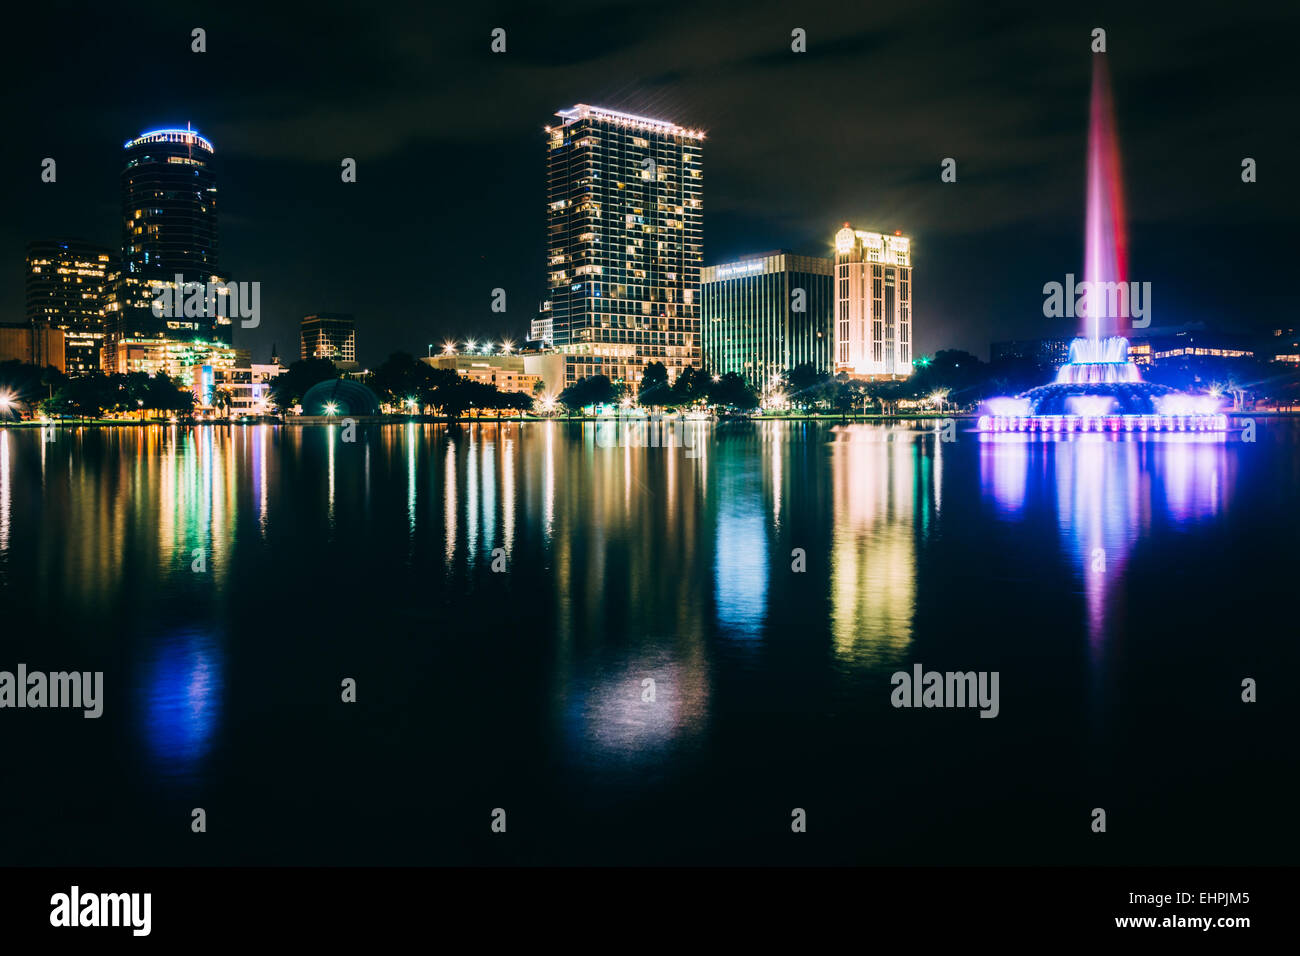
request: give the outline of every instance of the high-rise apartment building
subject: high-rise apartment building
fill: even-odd
[[[701,282],[704,366],[717,375],[732,372],[742,375],[754,388],[769,389],[775,377],[805,363],[823,373],[832,373],[832,353],[834,300],[833,283],[834,262],[829,258],[802,256],[782,251],[747,257],[735,262],[704,267]]]
[[[356,359],[356,335],[355,322],[352,315],[336,313],[320,313],[307,316],[301,320],[300,329],[301,356],[303,360],[324,358],[332,361],[343,371],[354,371],[360,367]]]
[[[110,341],[110,370],[128,372],[128,354],[138,356],[133,365],[177,374],[176,361],[188,361],[188,356],[177,356],[179,343],[201,346],[204,350],[231,346],[232,337],[230,312],[220,291],[182,310],[154,308],[160,288],[168,291],[162,299],[168,302],[191,297],[174,295],[178,283],[190,291],[196,285],[210,288],[224,282],[219,270],[216,209],[217,189],[212,164],[213,144],[191,128],[154,130],[125,142],[125,163],[120,177],[123,233],[120,276],[112,290],[108,307],[115,329]]]
[[[836,233],[836,297],[834,363],[835,371],[863,378],[901,378],[911,375],[913,350],[912,300],[912,275],[910,241],[907,237],[855,230],[847,223]]]
[[[557,112],[560,122],[547,128],[547,247],[548,296],[542,307],[555,349],[566,356],[566,383],[594,374],[604,374],[635,392],[646,364],[662,361],[672,377],[701,361],[699,288],[702,263],[702,153],[704,133],[671,123],[581,104]]]
[[[81,375],[100,371],[101,353],[107,331],[106,312],[109,282],[114,278],[113,256],[109,249],[81,240],[34,240],[27,245],[25,279],[26,317],[33,326],[45,325],[63,332],[64,354],[61,367],[70,375]]]

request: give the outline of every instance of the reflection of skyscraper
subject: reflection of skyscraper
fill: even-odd
[[[156,315],[153,306],[158,286],[173,290],[178,282],[204,284],[223,282],[218,265],[215,176],[211,165],[213,145],[191,128],[154,130],[127,141],[121,180],[123,239],[120,277],[114,287],[109,307],[115,325],[110,358],[110,370],[176,373],[180,367],[196,364],[196,356],[177,353],[231,345],[231,321],[209,300],[196,310],[185,308],[185,314]]]
[[[635,388],[647,363],[662,362],[673,379],[683,368],[700,365],[700,308],[698,301],[702,252],[702,149],[704,133],[665,122],[580,104],[557,113],[563,122],[548,128],[547,245],[548,294],[543,307],[556,349],[566,355],[565,383],[600,373]]]
[[[908,377],[912,370],[912,313],[910,239],[855,230],[847,223],[836,235],[836,272],[835,371],[863,377]]]
[[[911,643],[917,591],[917,535],[929,527],[940,507],[942,443],[898,428],[837,427],[831,449],[834,515],[834,529],[831,558],[831,625],[837,654],[852,663],[873,666],[898,662]]]
[[[113,270],[112,255],[109,249],[79,240],[34,241],[28,244],[26,260],[26,314],[33,327],[43,324],[64,331],[64,368],[71,376],[100,370],[100,350],[104,343],[106,327],[105,313],[108,285]]]

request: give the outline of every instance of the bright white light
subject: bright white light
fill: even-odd
[[[331,402],[325,405],[325,411],[328,416],[332,416],[337,413],[338,407],[336,403]]]

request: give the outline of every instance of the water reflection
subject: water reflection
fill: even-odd
[[[834,428],[831,450],[831,479],[833,490],[833,523],[831,561],[831,629],[836,653],[841,659],[857,665],[878,666],[896,663],[903,658],[911,642],[917,591],[917,538],[926,534],[938,512],[940,499],[939,476],[944,444],[933,433],[901,427],[852,425]]]
[[[310,654],[357,654],[377,669],[391,662],[402,678],[425,648],[449,649],[448,696],[463,674],[483,679],[518,670],[544,691],[507,700],[458,700],[460,714],[495,706],[544,731],[576,763],[649,763],[693,745],[735,702],[754,707],[756,675],[789,667],[817,685],[828,657],[838,674],[894,667],[913,656],[919,617],[961,627],[960,612],[930,611],[950,568],[982,580],[1009,578],[1058,592],[1091,637],[1094,664],[1103,658],[1141,565],[1130,556],[1164,527],[1183,535],[1233,500],[1234,459],[1212,435],[1168,436],[1159,441],[1076,440],[1047,444],[1004,433],[946,443],[926,427],[781,423],[693,424],[692,449],[598,445],[593,424],[556,423],[360,426],[352,443],[338,426],[68,429],[47,445],[36,430],[0,432],[0,564],[7,601],[36,619],[50,607],[65,615],[52,626],[60,640],[114,640],[143,679],[143,741],[160,773],[201,772],[218,733],[224,685],[238,690],[257,678],[240,672],[225,635],[255,634],[277,650],[311,635]],[[1065,560],[1055,579],[1036,580],[1021,555],[987,554],[989,528],[1012,527],[1017,541],[1044,542]],[[185,623],[183,633],[155,639],[141,608]],[[806,573],[791,573],[793,548],[805,550]],[[105,637],[84,622],[109,621],[120,630]],[[504,549],[506,575],[491,569],[494,548]],[[656,680],[657,705],[642,700],[646,679]],[[206,572],[192,572],[193,549],[204,549]]]
[[[157,773],[163,777],[193,778],[198,775],[202,760],[210,751],[219,721],[224,683],[221,651],[218,642],[203,632],[187,632],[161,638],[156,646],[142,691],[146,741]]]
[[[10,526],[11,494],[10,490],[11,472],[9,441],[8,430],[0,432],[0,572],[8,561]]]
[[[607,664],[599,669],[597,677],[567,684],[561,705],[563,716],[563,736],[573,760],[599,765],[605,771],[629,768],[661,760],[703,733],[708,715],[707,671],[696,662],[678,662],[670,652],[652,650],[650,654]]]
[[[714,468],[717,517],[714,557],[715,595],[718,625],[729,635],[745,639],[755,639],[761,635],[768,596],[769,570],[767,539],[768,525],[763,496],[764,474],[741,456],[716,459]],[[772,499],[779,502],[779,485],[773,483]]]
[[[1050,496],[1065,549],[1083,592],[1093,664],[1102,663],[1114,623],[1124,618],[1121,602],[1129,592],[1124,578],[1133,547],[1160,521],[1183,527],[1219,513],[1227,480],[1229,458],[1224,453],[1225,436],[1219,432],[1117,437],[1091,434],[1044,440],[1037,436],[1017,434],[980,435],[981,486],[1005,518],[1022,518],[1030,488]]]

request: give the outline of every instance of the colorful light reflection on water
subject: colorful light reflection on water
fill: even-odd
[[[201,762],[209,753],[220,721],[224,682],[221,645],[209,635],[195,631],[169,635],[157,641],[142,690],[145,736],[157,772],[164,777],[191,779],[199,772]]]
[[[364,427],[346,444],[336,428],[73,429],[44,444],[35,430],[0,431],[0,587],[11,615],[43,620],[41,629],[13,629],[10,659],[104,669],[109,696],[102,721],[40,721],[15,748],[37,773],[0,808],[36,821],[13,852],[24,861],[82,857],[86,844],[58,836],[83,799],[74,776],[93,779],[129,833],[145,832],[139,861],[194,853],[187,827],[147,829],[182,806],[256,807],[211,852],[294,863],[331,831],[348,847],[373,824],[376,802],[459,800],[463,785],[545,816],[538,859],[578,860],[609,849],[561,826],[576,793],[599,805],[620,840],[634,838],[668,801],[721,792],[738,808],[776,779],[887,814],[897,845],[926,844],[949,793],[931,785],[936,765],[988,787],[986,813],[1042,814],[1042,797],[1073,793],[1079,727],[1109,783],[1150,758],[1129,731],[1134,713],[1154,726],[1181,707],[1181,684],[1129,676],[1142,667],[1230,676],[1277,644],[1251,614],[1280,595],[1283,569],[1257,563],[1250,585],[1263,597],[1244,608],[1218,591],[1217,557],[1267,553],[1274,535],[1295,536],[1300,429],[1266,424],[1256,445],[1220,434],[959,434],[943,443],[931,423],[891,426],[785,422],[702,426],[699,458],[658,448],[600,448],[588,426],[553,424]],[[1002,670],[1008,696],[997,722],[973,720],[962,733],[1006,735],[1004,749],[934,731],[942,722],[903,719],[889,707],[889,672],[916,660],[928,666]],[[716,860],[707,829],[672,817],[658,834],[666,847]],[[289,833],[281,813],[262,811],[267,789],[311,824]],[[337,702],[340,676],[359,674],[363,703],[352,710]],[[82,722],[102,735],[72,765],[46,761],[87,741]],[[1029,752],[1042,772],[1031,800],[1017,787]],[[402,861],[447,860],[444,835]],[[845,855],[879,852],[879,832],[846,842]],[[949,832],[933,843],[938,856],[967,847]],[[1230,692],[1205,725],[1233,720]],[[190,570],[194,547],[209,548],[206,573]],[[911,768],[879,787],[885,760]],[[493,549],[506,553],[509,574],[492,571]],[[205,802],[176,801],[177,788],[203,793]],[[644,700],[646,679],[656,681],[656,704]]]
[[[981,486],[1005,517],[1018,518],[1026,511],[1028,488],[1052,496],[1047,505],[1055,511],[1065,551],[1069,555],[1086,600],[1090,638],[1095,658],[1103,652],[1109,618],[1118,612],[1111,602],[1115,594],[1127,592],[1124,572],[1133,549],[1155,522],[1184,527],[1219,513],[1230,471],[1224,433],[1161,434],[1142,437],[1083,434],[1064,440],[1058,436],[1036,436],[1019,433],[980,434]],[[1035,473],[1052,480],[1030,480]]]

